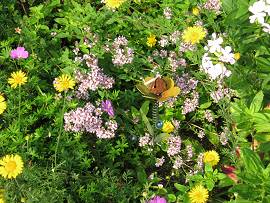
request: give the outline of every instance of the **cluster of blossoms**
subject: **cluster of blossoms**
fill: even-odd
[[[221,5],[221,1],[219,0],[207,0],[203,6],[204,9],[211,10],[218,14],[219,12],[220,14]]]
[[[79,86],[78,85],[78,89],[76,92],[77,97],[80,98],[87,99],[89,95],[88,90],[94,91],[100,88],[103,89],[111,89],[114,83],[114,79],[104,74],[102,69],[98,66],[98,60],[94,55],[90,54],[88,55],[84,55],[82,59],[86,62],[86,64],[91,70],[92,71],[88,73],[84,73],[78,70],[75,73],[75,78]]]
[[[178,136],[172,136],[168,138],[168,146],[167,153],[169,157],[174,156],[180,153],[181,147],[181,138]]]
[[[170,8],[168,7],[166,7],[163,12],[164,15],[166,19],[170,20],[172,17],[172,12]]]
[[[118,127],[117,123],[115,120],[109,119],[111,120],[105,122],[102,120],[102,116],[103,112],[107,112],[108,114],[108,109],[100,108],[101,107],[96,108],[93,104],[89,103],[88,103],[82,108],[78,108],[69,112],[64,114],[65,125],[64,127],[66,131],[79,132],[83,132],[94,133],[99,138],[106,139],[115,137],[115,133]]]
[[[140,147],[144,147],[149,145],[153,145],[153,141],[149,134],[147,133],[145,133],[145,135],[139,138],[139,145]]]
[[[208,45],[204,47],[207,52],[203,55],[201,69],[206,73],[207,73],[212,80],[219,78],[229,77],[231,75],[231,71],[226,68],[224,64],[227,63],[232,64],[230,65],[234,64],[239,57],[238,54],[234,54],[231,47],[230,46],[222,47],[223,39],[221,36],[219,36],[215,33],[212,34],[212,39],[208,41]]]
[[[128,42],[128,40],[123,36],[118,36],[114,41],[112,46],[114,55],[112,61],[114,65],[119,66],[123,66],[123,65],[132,63],[134,55],[134,50],[128,47],[127,48]]]
[[[204,118],[209,122],[210,122],[210,123],[214,121],[213,115],[212,114],[210,110],[205,110],[204,114]]]
[[[199,96],[198,92],[195,92],[195,90],[192,94],[192,98],[189,98],[185,99],[183,106],[182,113],[184,115],[188,113],[192,112],[198,107],[199,103]]]
[[[210,95],[212,99],[213,99],[215,103],[217,103],[221,100],[226,97],[229,98],[231,98],[231,96],[233,93],[231,89],[222,87],[223,86],[219,85],[217,90],[212,92],[211,93]]]
[[[157,158],[156,161],[155,165],[156,167],[160,167],[164,164],[165,160],[164,156],[160,157],[162,158]]]
[[[226,127],[225,127],[223,132],[221,132],[221,134],[219,136],[220,143],[223,145],[226,145],[228,143],[228,139],[229,129]]]
[[[270,1],[268,0],[258,0],[260,1],[256,1],[253,5],[249,7],[249,10],[253,15],[249,17],[250,21],[250,23],[258,22],[263,28],[263,31],[269,33],[270,35],[270,24],[266,22],[265,18],[270,15]]]
[[[188,73],[186,73],[181,76],[182,77],[176,76],[176,84],[181,90],[181,94],[185,95],[190,93],[191,91],[196,89],[198,82],[198,80],[194,80],[196,79],[190,77]]]

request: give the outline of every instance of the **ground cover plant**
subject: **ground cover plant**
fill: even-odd
[[[0,3],[1,12],[0,17],[0,145],[0,202],[143,202],[155,203],[176,202],[195,203],[218,202],[270,202],[269,127],[270,118],[269,105],[269,27],[270,2],[266,0],[200,0],[166,1],[148,0],[104,0],[100,1],[82,0],[23,0],[19,1],[11,0]]]

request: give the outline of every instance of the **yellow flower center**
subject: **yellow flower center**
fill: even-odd
[[[9,161],[5,166],[6,171],[11,172],[15,171],[17,166],[16,162],[14,161]]]

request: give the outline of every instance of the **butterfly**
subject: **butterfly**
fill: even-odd
[[[165,101],[171,97],[173,97],[177,96],[180,92],[180,88],[174,86],[174,82],[171,78],[167,77],[154,77],[156,78],[151,77],[147,77],[142,81],[144,82],[136,85],[136,86],[139,91],[143,94],[143,96],[148,98],[157,100],[161,102],[161,101]]]

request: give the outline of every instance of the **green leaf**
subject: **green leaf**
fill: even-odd
[[[246,168],[245,169],[251,173],[258,174],[262,174],[262,172],[264,168],[263,164],[260,159],[258,155],[250,149],[248,148],[242,148],[241,151],[241,156],[243,161]]]
[[[142,110],[141,108],[140,110],[140,114],[141,112],[142,119],[147,128],[149,133],[150,133],[150,135],[154,136],[154,131],[148,119]]]
[[[147,175],[143,167],[138,167],[137,170],[137,177],[140,183],[145,183],[147,180]]]
[[[250,109],[252,113],[256,113],[256,112],[260,111],[261,107],[262,107],[262,103],[264,96],[263,92],[261,91],[257,93],[255,97],[254,97],[252,102],[249,108]]]
[[[208,179],[204,181],[206,182],[205,183],[208,190],[211,191],[213,190],[215,183],[212,179]]]
[[[202,109],[206,109],[210,107],[212,103],[213,102],[208,102],[201,104],[199,108]]]
[[[254,137],[257,141],[262,142],[266,142],[270,141],[270,133],[256,133],[255,137]]]
[[[141,111],[146,115],[147,115],[149,110],[149,106],[150,102],[149,101],[145,101],[142,105],[140,109],[140,111]]]
[[[168,194],[168,201],[171,202],[175,202],[176,200],[176,196],[173,194]]]
[[[177,190],[183,193],[185,193],[189,188],[183,185],[176,183],[175,182],[174,186]]]
[[[212,166],[208,163],[206,163],[205,166],[205,173],[212,173],[213,171],[213,170]]]
[[[263,132],[270,132],[270,127],[269,123],[258,123],[260,124],[255,124],[255,126],[254,126],[256,130],[258,133]]]
[[[259,151],[264,152],[266,153],[270,151],[270,141],[263,143],[261,143],[259,147]]]

